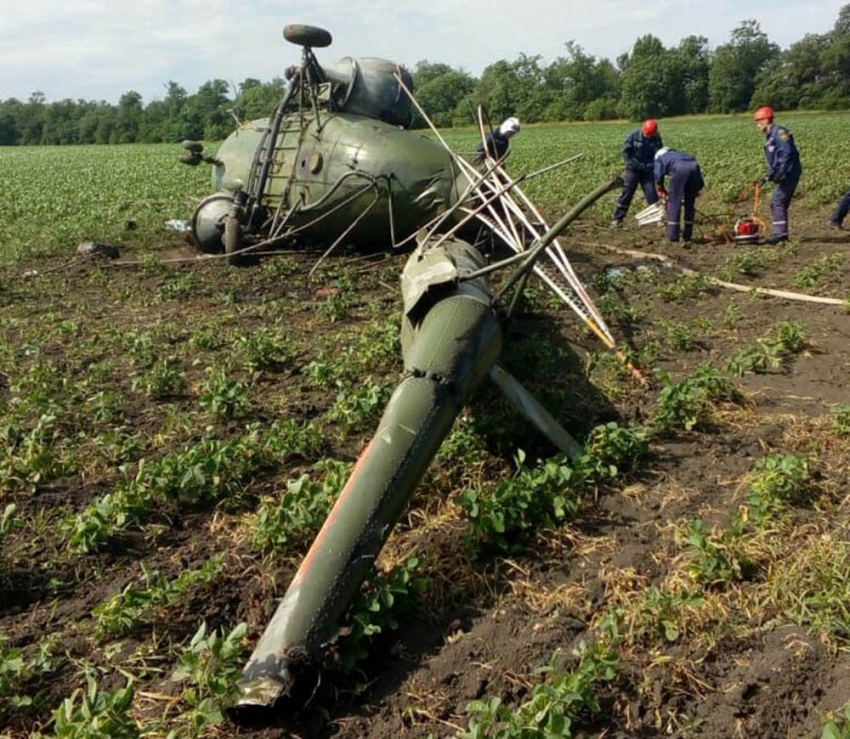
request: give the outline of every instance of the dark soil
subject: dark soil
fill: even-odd
[[[718,277],[736,254],[782,254],[752,275],[728,275],[736,283],[844,299],[850,279],[850,259],[834,267],[809,288],[794,288],[795,277],[822,258],[846,254],[850,238],[827,230],[817,214],[795,214],[798,238],[787,248],[706,243],[669,245],[652,230],[578,227],[566,240],[578,274],[589,283],[614,269],[632,275],[636,266],[656,272],[654,282],[632,281],[618,293],[620,310],[611,329],[637,351],[658,339],[659,352],[650,373],[682,378],[707,361],[724,368],[728,359],[785,320],[805,325],[808,348],[765,372],[734,378],[746,397],[745,407],[719,414],[714,429],[676,434],[653,445],[651,460],[589,503],[578,520],[560,532],[543,532],[516,555],[469,557],[458,516],[439,517],[470,480],[506,474],[517,446],[533,457],[553,454],[533,430],[514,419],[513,434],[482,424],[493,466],[459,470],[435,464],[388,545],[393,552],[418,551],[425,557],[437,591],[372,646],[370,657],[353,676],[328,672],[309,706],[286,706],[275,728],[247,729],[226,723],[210,735],[255,737],[302,736],[383,739],[391,737],[455,736],[468,727],[467,703],[496,696],[513,707],[527,699],[556,652],[562,665],[577,645],[595,634],[594,616],[610,607],[623,583],[659,584],[670,572],[675,548],[668,524],[700,517],[710,523],[725,523],[742,502],[741,479],[767,451],[821,448],[819,471],[831,492],[834,516],[842,516],[848,481],[842,454],[818,442],[835,406],[849,404],[850,317],[846,308],[748,294],[710,285],[679,299],[663,299],[661,288],[674,285],[681,273],[652,259],[657,253],[701,274]],[[100,665],[103,689],[123,686],[122,676],[111,669],[149,639],[161,648],[186,641],[204,619],[213,628],[247,622],[250,645],[256,642],[297,565],[297,556],[275,563],[254,553],[238,530],[228,530],[226,504],[158,512],[159,534],[132,532],[104,552],[69,559],[54,536],[55,551],[37,551],[19,536],[9,538],[10,563],[0,591],[0,620],[12,646],[29,647],[53,632],[61,633],[61,667],[27,686],[39,699],[35,712],[11,713],[5,736],[24,736],[47,723],[51,711],[84,682],[74,664],[83,659]],[[280,301],[280,315],[298,348],[294,363],[262,374],[250,413],[231,428],[285,416],[301,420],[319,417],[334,401],[303,378],[322,334],[365,321],[366,307],[392,314],[401,308],[395,281],[404,259],[341,259],[344,268],[359,275],[357,303],[339,323],[319,319],[317,309],[336,288],[332,263],[320,281],[306,279],[315,257],[289,256],[291,273],[276,276],[258,266],[230,270],[221,264],[165,264],[161,269],[84,265],[43,276],[38,286],[18,288],[3,309],[20,318],[12,343],[37,343],[24,316],[48,312],[85,322],[87,333],[145,326],[184,353],[198,317],[227,319],[247,334],[269,319],[253,307]],[[655,647],[624,649],[615,680],[601,687],[601,713],[581,715],[578,735],[616,737],[818,737],[827,715],[848,700],[850,656],[780,615],[736,637],[729,632],[715,645],[685,639],[669,646],[664,662]],[[640,422],[650,417],[659,389],[623,379],[620,393],[581,374],[586,351],[603,351],[566,310],[537,301],[522,315],[513,335],[547,336],[567,349],[574,365],[560,378],[537,378],[507,344],[505,361],[537,392],[570,381],[578,403],[560,416],[579,439],[601,421]],[[227,547],[228,567],[212,588],[203,589],[109,653],[89,635],[92,609],[141,576],[140,563],[173,577]],[[51,510],[77,511],[113,488],[117,472],[69,475],[12,497],[23,517],[42,516],[42,529],[56,528]],[[170,407],[196,408],[190,393],[155,404],[134,392],[129,371],[112,379],[125,398],[122,420],[154,447]],[[66,377],[81,378],[104,357],[73,355],[58,341],[46,341],[40,355]],[[275,474],[254,481],[238,505],[249,507],[311,466],[315,459],[291,459]],[[161,714],[174,665],[154,655],[144,684],[150,716]],[[353,461],[370,434],[326,435],[323,456]],[[117,295],[155,296],[167,281],[193,274],[192,293],[180,300],[118,301]],[[670,347],[664,327],[673,322],[697,325],[688,351]],[[485,415],[498,401],[486,390],[469,413]],[[204,366],[185,364],[191,387],[202,380]],[[183,256],[181,244],[159,247],[159,257]],[[386,377],[397,377],[401,363],[377,370]],[[65,418],[67,437],[86,431]],[[801,526],[823,511],[800,511]],[[643,259],[604,247],[641,252]],[[700,332],[698,318],[712,324]]]

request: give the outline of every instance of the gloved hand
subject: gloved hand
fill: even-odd
[[[766,176],[763,176],[763,177],[756,179],[753,184],[758,185],[756,186],[762,187],[765,185],[768,180]]]
[[[668,193],[666,189],[663,185],[657,185],[657,191],[660,196],[664,198],[668,198]]]

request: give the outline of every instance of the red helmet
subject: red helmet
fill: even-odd
[[[643,135],[649,137],[653,137],[657,135],[658,129],[658,125],[657,120],[653,119],[648,119],[644,121],[642,127],[642,131]]]
[[[756,110],[754,116],[754,120],[758,122],[759,121],[766,120],[772,122],[774,118],[774,112],[772,108],[767,106],[762,106]]]

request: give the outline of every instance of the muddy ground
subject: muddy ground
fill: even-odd
[[[529,337],[558,343],[565,349],[563,370],[542,378],[508,343],[505,362],[538,391],[548,385],[574,388],[576,403],[559,417],[580,440],[599,422],[642,423],[651,418],[664,374],[679,380],[707,361],[724,370],[730,358],[786,320],[805,326],[806,348],[769,369],[733,378],[746,401],[718,411],[710,428],[653,439],[650,458],[613,484],[602,485],[569,525],[532,536],[515,554],[469,554],[456,499],[468,485],[510,475],[517,447],[534,459],[555,453],[531,428],[500,415],[483,429],[486,453],[475,468],[460,469],[439,458],[407,509],[387,549],[393,562],[412,552],[424,560],[431,587],[393,631],[381,635],[353,674],[327,674],[307,706],[288,706],[275,728],[246,728],[228,722],[206,730],[209,736],[366,738],[456,736],[468,729],[468,702],[495,697],[516,708],[543,678],[536,670],[552,661],[570,667],[572,650],[600,633],[599,617],[683,569],[675,526],[697,518],[724,525],[745,500],[742,483],[756,461],[771,451],[798,451],[811,457],[827,502],[793,512],[800,549],[813,537],[846,535],[848,446],[828,433],[837,406],[849,405],[850,316],[846,307],[749,294],[711,285],[675,298],[681,267],[737,283],[843,299],[848,295],[850,235],[827,230],[820,213],[795,213],[794,238],[787,247],[703,243],[668,245],[655,229],[605,229],[601,224],[577,225],[565,241],[577,273],[592,286],[607,285],[612,329],[637,354],[655,340],[648,387],[610,371],[583,371],[589,352],[604,352],[567,311],[538,294],[512,329],[516,348]],[[224,503],[162,513],[157,531],[131,531],[102,552],[68,557],[50,510],[78,511],[114,486],[117,470],[78,471],[3,497],[14,501],[29,524],[9,537],[0,615],[10,645],[27,649],[54,632],[62,637],[55,669],[32,679],[25,688],[39,699],[34,709],[7,712],[7,737],[50,731],[50,713],[83,682],[80,663],[96,663],[102,686],[113,689],[125,683],[116,666],[141,674],[136,702],[139,720],[176,712],[170,645],[185,643],[203,619],[213,628],[247,622],[249,647],[255,643],[298,563],[297,555],[277,561],[251,551],[235,511]],[[34,262],[40,276],[5,286],[6,340],[15,344],[21,368],[30,365],[23,347],[33,345],[73,382],[106,358],[122,366],[116,345],[104,340],[102,356],[89,339],[116,327],[158,326],[182,360],[192,388],[203,378],[204,364],[191,366],[189,343],[199,319],[247,333],[268,321],[270,300],[298,346],[294,363],[258,377],[247,414],[223,429],[284,416],[303,421],[320,416],[333,401],[305,380],[303,368],[318,357],[324,338],[356,329],[372,315],[398,316],[400,306],[396,277],[404,257],[341,257],[317,279],[307,276],[316,256],[287,255],[287,270],[173,262],[157,267],[77,264],[61,269],[61,260]],[[598,687],[599,712],[582,711],[572,729],[577,735],[615,737],[818,737],[827,719],[850,699],[847,610],[830,638],[778,608],[765,614],[749,612],[745,584],[724,602],[725,613],[698,620],[703,634],[674,640],[635,639],[622,647],[615,678]],[[171,576],[224,550],[228,564],[213,588],[201,589],[150,626],[111,649],[91,636],[91,610],[139,576],[140,560]],[[370,432],[326,434],[323,448],[248,484],[243,498],[253,502],[325,456],[352,462]],[[123,419],[155,449],[157,436],[167,424],[167,410],[132,392],[130,375],[116,381],[126,395]],[[346,315],[330,320],[318,308],[340,288],[334,275],[340,264],[357,283],[357,300]],[[180,241],[127,246],[122,259],[187,257]],[[468,414],[485,418],[498,402],[486,388]],[[79,327],[63,338],[35,322],[46,314],[55,326],[72,319]],[[176,298],[162,288],[191,273],[192,289]],[[670,342],[670,326],[691,326],[693,341]],[[375,368],[375,376],[398,377],[398,360]],[[815,264],[826,265],[805,289],[800,273]],[[178,396],[169,403],[188,408],[195,398]],[[760,265],[742,265],[741,256],[756,254]],[[18,368],[7,366],[4,394]],[[73,352],[74,343],[86,345],[87,355]]]

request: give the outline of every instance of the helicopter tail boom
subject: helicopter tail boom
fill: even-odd
[[[481,269],[480,254],[463,242],[453,240],[444,244],[437,255],[418,249],[411,256],[405,269],[405,314],[402,339],[406,371],[403,379],[392,395],[373,440],[366,446],[337,502],[305,558],[247,664],[239,684],[241,695],[232,712],[238,720],[253,720],[292,692],[296,675],[304,666],[318,663],[323,645],[332,637],[353,596],[363,582],[404,507],[454,423],[455,418],[492,367],[501,351],[502,335],[499,321],[492,308],[492,297],[482,280],[458,282],[456,275]]]

